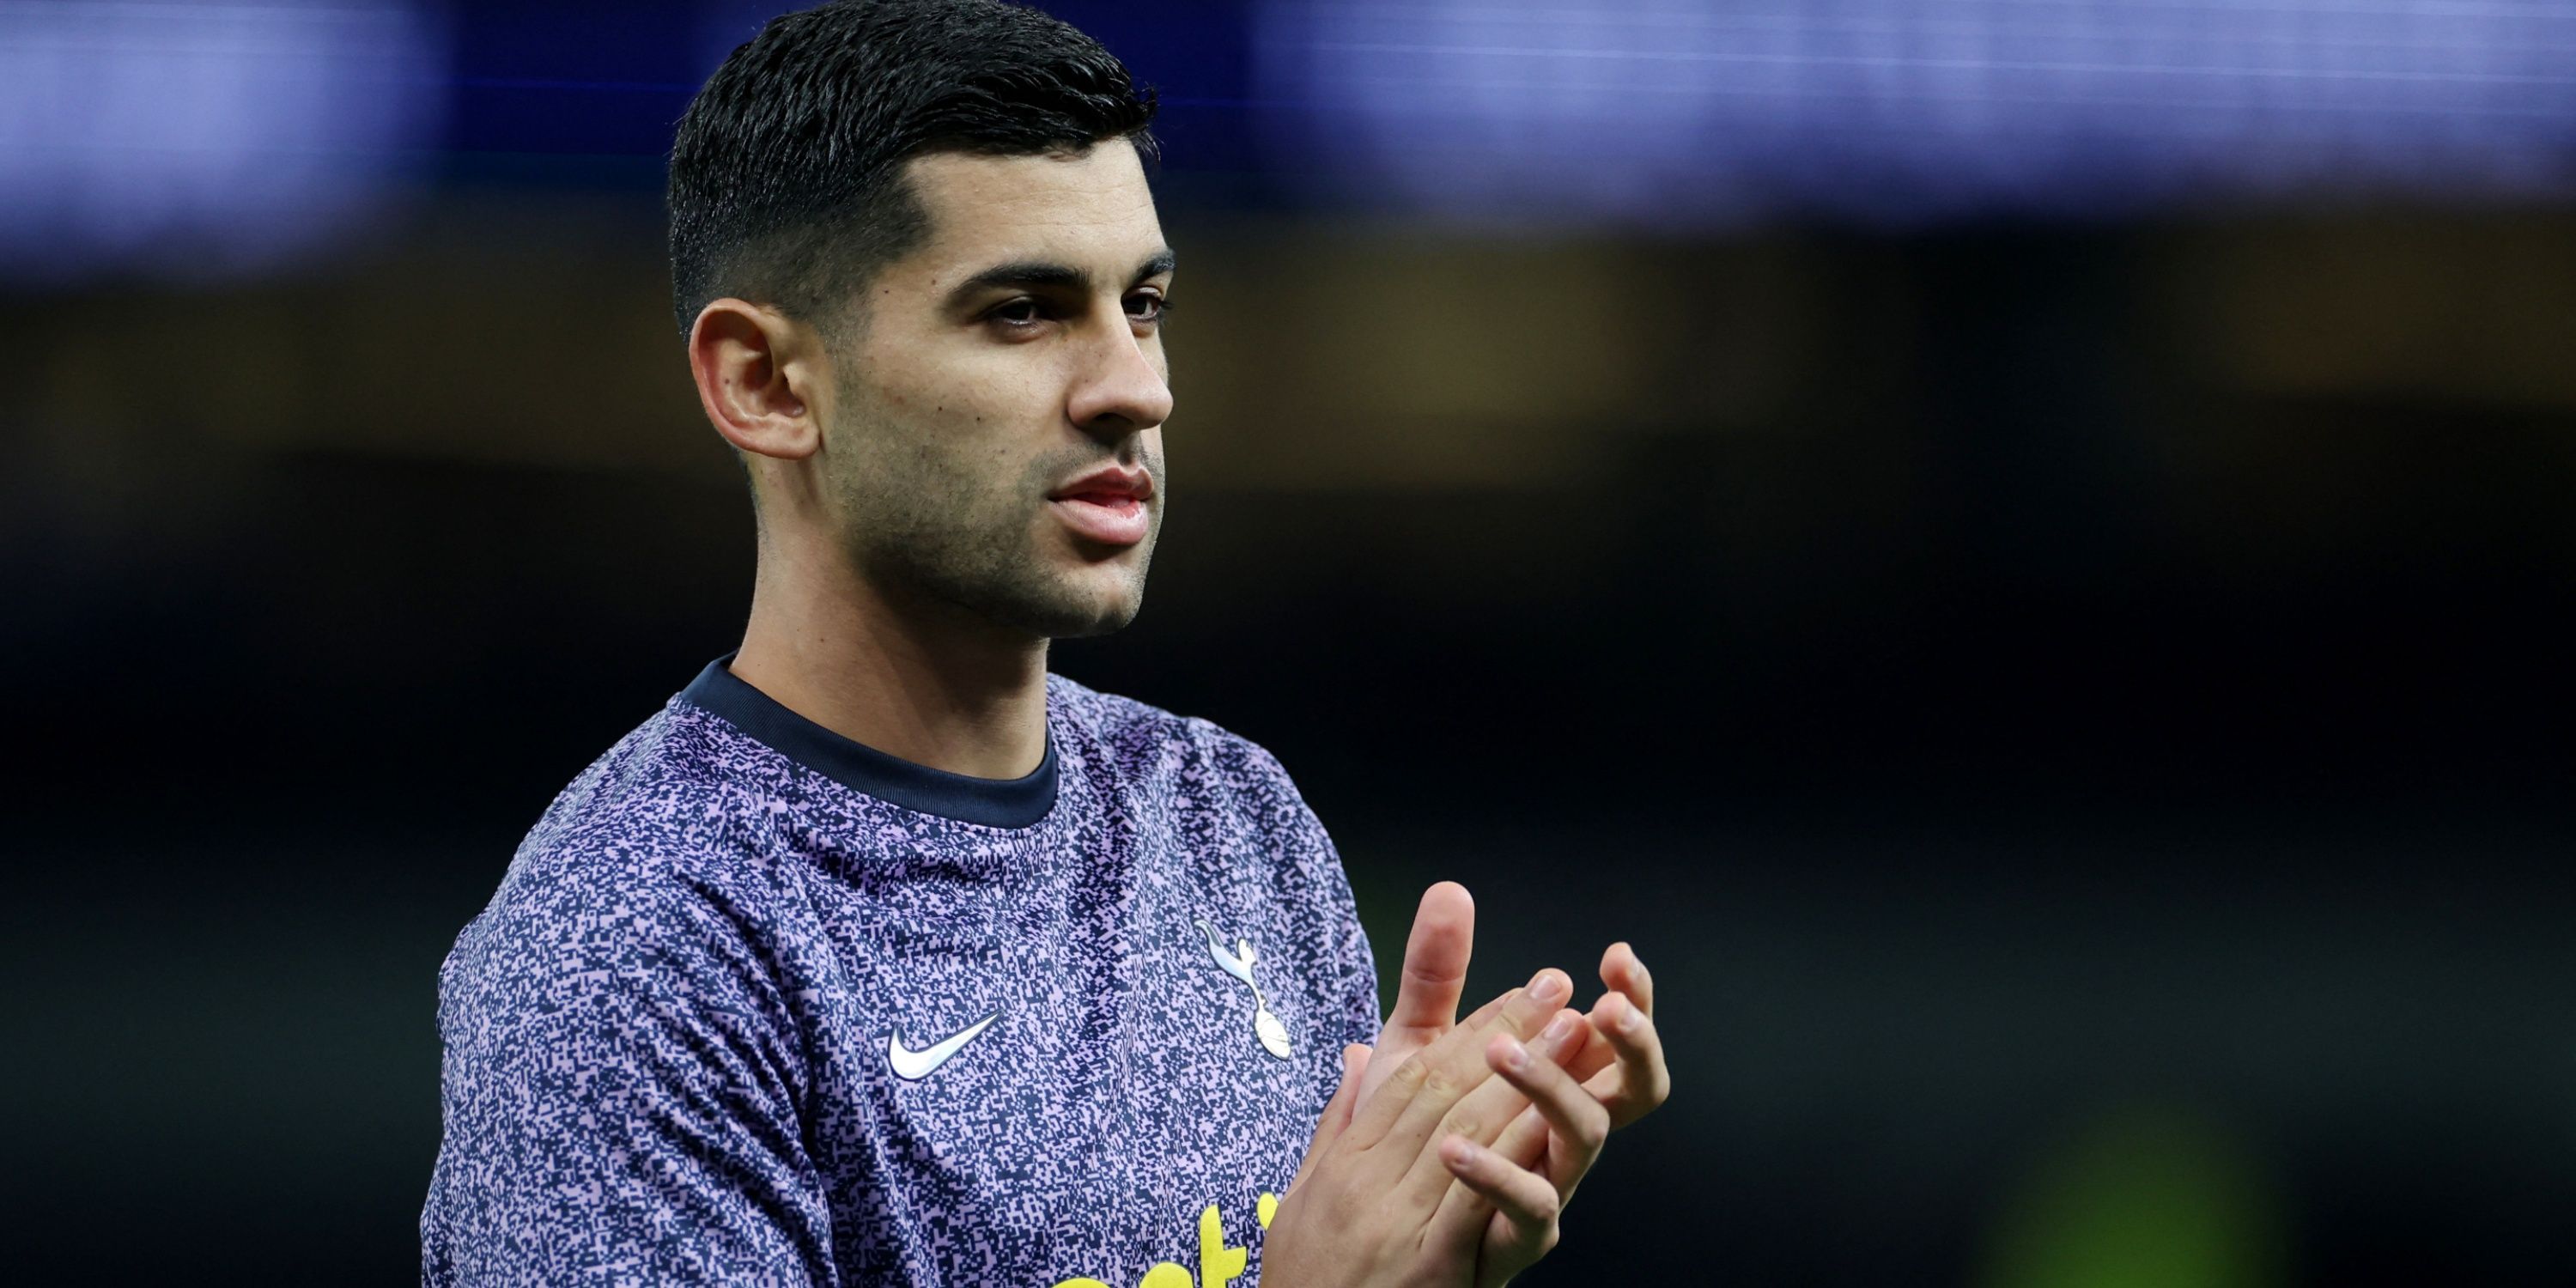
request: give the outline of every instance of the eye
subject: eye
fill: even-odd
[[[1130,321],[1151,325],[1162,321],[1170,306],[1168,300],[1158,291],[1139,291],[1129,295],[1124,303]]]
[[[988,320],[998,322],[1012,329],[1027,329],[1044,320],[1045,314],[1040,302],[1031,297],[1019,297],[995,306],[985,315]]]

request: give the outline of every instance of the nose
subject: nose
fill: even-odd
[[[1147,340],[1140,340],[1122,320],[1086,350],[1084,370],[1071,395],[1066,413],[1075,425],[1096,436],[1114,438],[1160,426],[1172,411],[1172,397],[1156,346],[1149,351]]]

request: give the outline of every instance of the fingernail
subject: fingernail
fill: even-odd
[[[1529,1062],[1529,1052],[1521,1043],[1506,1039],[1504,1050],[1504,1062],[1507,1067],[1516,1071],[1524,1070]]]
[[[1552,1054],[1559,1053],[1569,1045],[1577,1024],[1572,1017],[1560,1014],[1542,1032],[1540,1041]]]
[[[1541,971],[1533,980],[1530,986],[1530,995],[1541,1004],[1554,1005],[1560,1003],[1570,995],[1571,988],[1570,983],[1562,973],[1550,969]]]
[[[1463,1137],[1453,1136],[1444,1142],[1442,1148],[1444,1156],[1452,1163],[1462,1165],[1472,1161],[1477,1155],[1479,1151],[1478,1147]]]
[[[1645,1025],[1646,1017],[1643,1011],[1632,1003],[1623,1008],[1623,1012],[1619,1021],[1619,1026],[1623,1032],[1632,1035],[1639,1033]]]

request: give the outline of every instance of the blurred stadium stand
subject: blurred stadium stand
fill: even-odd
[[[1566,1248],[1523,1282],[2070,1285],[2554,1283],[2576,1256],[2561,1210],[2576,1185],[2568,641],[2576,620],[2576,9],[2510,0],[1124,3],[1046,5],[1102,37],[1165,93],[1164,220],[1179,250],[1172,512],[1145,617],[1126,635],[1060,649],[1070,674],[1241,730],[1279,752],[1337,835],[1388,965],[1422,883],[1465,879],[1484,909],[1478,988],[1633,937],[1663,982],[1680,1096],[1614,1148],[1569,1219]],[[0,4],[0,543],[15,892],[0,908],[14,1167],[0,1184],[32,1282],[399,1282],[437,1132],[434,970],[555,788],[738,637],[752,564],[740,481],[698,417],[666,315],[658,159],[686,97],[764,6],[340,2]]]

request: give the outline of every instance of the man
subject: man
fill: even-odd
[[[1113,630],[1134,617],[1165,502],[1161,426],[1172,406],[1160,333],[1174,271],[1139,160],[1152,110],[1099,45],[1035,11],[985,0],[855,0],[777,19],[717,71],[679,126],[669,183],[677,312],[705,413],[749,473],[760,546],[745,640],[587,770],[551,806],[441,970],[444,1138],[421,1225],[428,1284],[654,1283],[1189,1285],[1497,1284],[1538,1257],[1607,1130],[1659,1104],[1667,1086],[1644,968],[1620,945],[1603,959],[1609,992],[1589,1014],[1565,1008],[1572,982],[1553,969],[1456,1024],[1471,927],[1465,891],[1443,884],[1424,897],[1396,1013],[1379,1029],[1373,966],[1333,847],[1274,759],[1236,736],[1048,675],[1048,640]]]

